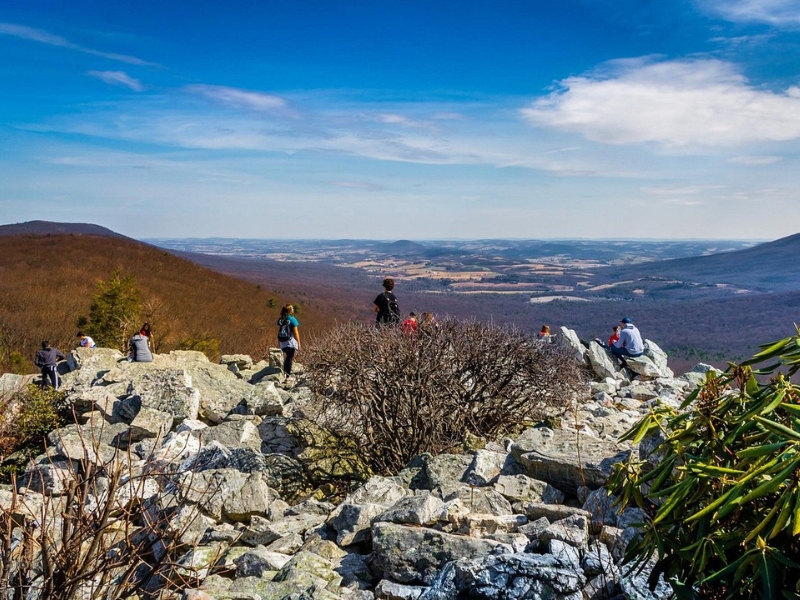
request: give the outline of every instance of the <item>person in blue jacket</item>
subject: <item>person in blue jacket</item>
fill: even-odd
[[[277,322],[278,330],[278,339],[280,348],[284,356],[283,370],[286,377],[286,382],[291,384],[294,380],[292,374],[292,368],[294,356],[300,349],[299,321],[294,317],[294,307],[290,303],[282,307],[280,317]]]

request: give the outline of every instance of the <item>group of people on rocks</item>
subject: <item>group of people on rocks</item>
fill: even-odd
[[[373,305],[377,328],[398,326],[402,332],[411,335],[421,332],[430,335],[435,327],[435,321],[431,312],[422,312],[421,319],[412,311],[406,319],[402,320],[397,298],[393,291],[396,282],[391,278],[385,278],[382,283],[384,290],[375,298]],[[294,315],[295,310],[293,304],[286,304],[281,309],[280,316],[276,323],[278,330],[278,341],[283,357],[283,371],[288,384],[295,382],[292,371],[295,355],[301,349],[299,322]],[[642,336],[629,317],[624,317],[613,329],[612,334],[606,343],[596,337],[595,340],[623,362],[625,358],[641,356],[644,351]],[[50,385],[58,390],[59,384],[57,361],[65,359],[65,355],[45,340],[35,357],[34,364],[41,369],[43,387]],[[153,354],[150,346],[151,328],[149,323],[144,323],[140,330],[130,339],[127,360],[131,362],[153,362]],[[80,330],[77,335],[80,347],[97,348],[94,340]],[[553,337],[549,325],[544,325],[536,337],[543,341],[551,341]]]
[[[623,317],[618,325],[615,325],[612,329],[612,333],[605,343],[599,337],[593,340],[624,362],[625,357],[631,358],[641,356],[644,352],[644,343],[640,332],[630,317]],[[544,341],[552,341],[553,336],[548,325],[543,325],[541,331],[536,335],[538,339]]]
[[[384,291],[377,296],[373,303],[373,309],[376,315],[376,328],[399,325],[403,333],[414,334],[418,331],[429,332],[434,328],[434,318],[431,312],[423,312],[420,319],[415,312],[410,312],[406,319],[402,320],[397,298],[393,292],[395,281],[391,278],[385,278],[382,283]]]
[[[34,364],[41,369],[41,387],[52,387],[57,390],[60,386],[60,379],[57,365],[58,361],[67,359],[59,349],[53,347],[47,339],[41,342],[41,349],[37,351],[34,360]],[[153,362],[153,355],[150,345],[151,325],[146,322],[130,340],[128,353],[126,358],[130,362]],[[83,331],[78,331],[77,336],[79,340],[78,346],[82,348],[98,348],[93,338],[88,335]]]

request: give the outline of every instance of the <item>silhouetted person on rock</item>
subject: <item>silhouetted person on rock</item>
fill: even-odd
[[[45,340],[41,343],[42,349],[35,354],[34,364],[40,368],[42,376],[41,386],[44,388],[50,385],[57,390],[60,385],[60,380],[57,369],[57,362],[66,358],[58,349],[51,347],[49,342]]]

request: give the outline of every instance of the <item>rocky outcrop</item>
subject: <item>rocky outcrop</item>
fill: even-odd
[[[303,383],[290,388],[281,385],[278,354],[258,363],[246,355],[228,355],[215,365],[196,352],[172,352],[146,364],[129,363],[117,351],[80,349],[71,354],[63,388],[82,420],[49,435],[49,451],[30,463],[16,496],[0,489],[0,505],[20,522],[39,523],[49,502],[51,515],[60,515],[80,465],[119,465],[122,474],[118,488],[106,494],[107,478],[93,492],[86,507],[97,507],[112,498],[115,519],[131,506],[161,506],[160,535],[178,540],[175,570],[190,586],[169,599],[324,598],[411,600],[457,598],[550,598],[567,600],[612,598],[620,593],[641,598],[666,598],[666,583],[651,594],[643,584],[647,577],[627,573],[619,563],[643,516],[630,508],[619,514],[604,486],[612,465],[636,450],[655,461],[646,440],[639,449],[615,440],[658,401],[677,407],[705,373],[702,369],[675,379],[660,348],[648,340],[641,373],[626,371],[597,343],[583,344],[574,331],[562,330],[561,341],[597,378],[559,423],[525,430],[514,439],[490,442],[484,450],[418,457],[395,477],[373,476],[334,505],[308,475],[313,469],[294,417],[311,398]]]

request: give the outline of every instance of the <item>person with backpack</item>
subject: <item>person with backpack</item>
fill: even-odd
[[[284,356],[283,370],[286,377],[286,383],[291,383],[295,380],[292,374],[292,368],[294,356],[300,349],[299,321],[293,316],[294,310],[293,305],[288,304],[282,307],[280,317],[277,322],[278,330],[278,339],[280,348]]]
[[[380,328],[382,325],[397,325],[400,321],[400,311],[397,299],[393,292],[394,282],[393,278],[385,278],[382,283],[384,288],[384,292],[378,295],[374,301],[374,311],[376,314],[376,327]]]
[[[41,369],[41,387],[46,388],[49,384],[57,391],[60,385],[60,380],[57,369],[57,362],[66,358],[64,354],[57,349],[52,347],[47,340],[41,342],[41,349],[35,354],[34,364]]]

